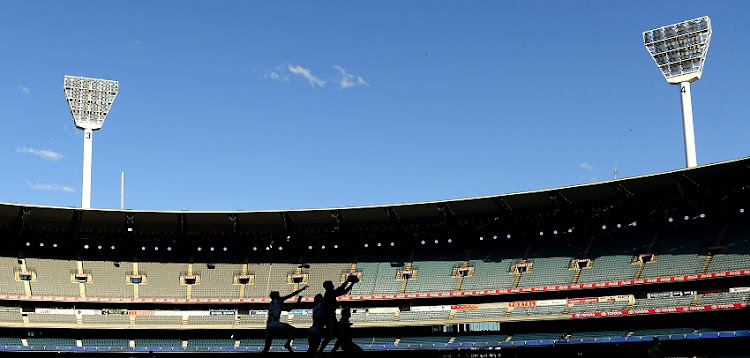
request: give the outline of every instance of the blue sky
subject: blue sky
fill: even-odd
[[[0,68],[0,125],[0,202],[80,207],[83,133],[74,127],[61,87],[64,74],[119,80],[121,90],[103,128],[94,135],[92,208],[119,208],[121,171],[126,172],[126,208],[149,210],[254,210],[337,207],[437,200],[526,191],[612,179],[616,165],[621,178],[685,167],[679,91],[665,81],[642,44],[641,31],[705,15],[712,18],[713,34],[703,78],[692,86],[698,164],[712,163],[750,155],[750,71],[740,66],[750,58],[750,28],[741,22],[750,12],[749,1],[485,1],[463,2],[434,1],[322,2],[298,1],[177,1],[32,1],[0,3]]]

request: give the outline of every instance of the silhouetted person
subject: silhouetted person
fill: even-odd
[[[341,309],[341,318],[338,324],[339,336],[332,350],[333,353],[340,347],[344,352],[351,353],[364,353],[363,349],[357,345],[353,343],[351,335],[351,329],[352,323],[350,322],[351,314],[351,310],[347,307]]]
[[[312,326],[308,330],[308,353],[315,355],[320,344],[322,337],[324,327],[323,310],[323,300],[324,298],[322,294],[317,294],[314,298],[315,305],[312,314]]]
[[[654,337],[653,340],[653,346],[647,351],[648,355],[649,358],[662,358],[664,357],[663,353],[661,349],[661,344],[659,341],[658,337]]]
[[[355,283],[359,282],[358,276],[350,275],[345,282],[335,289],[333,283],[331,280],[323,282],[323,286],[325,290],[323,301],[324,337],[318,352],[322,352],[333,337],[337,327],[336,315],[337,297],[342,296],[349,292]]]
[[[298,294],[310,286],[305,285],[305,286],[285,296],[281,297],[279,291],[271,291],[270,295],[271,301],[268,311],[267,323],[265,335],[265,345],[262,353],[268,352],[274,338],[287,338],[287,342],[283,346],[292,353],[291,343],[294,335],[295,328],[289,324],[280,322],[280,318],[283,307],[284,301]],[[298,296],[297,303],[302,297],[303,296]]]

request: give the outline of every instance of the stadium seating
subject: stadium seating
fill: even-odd
[[[647,329],[637,329],[632,332],[631,336],[657,336],[664,335],[683,334],[692,333],[696,330],[693,328],[651,328]]]
[[[716,304],[739,303],[746,302],[750,301],[750,292],[720,292],[718,293],[709,293],[703,294],[698,304]]]
[[[532,316],[541,316],[558,315],[562,314],[566,307],[563,305],[558,305],[554,306],[546,306],[524,307],[513,307],[511,313],[511,317]]]
[[[240,325],[246,326],[250,325],[259,326],[266,326],[267,317],[266,313],[261,315],[257,314],[255,315],[244,315],[240,316]]]
[[[187,341],[187,346],[190,347],[233,347],[235,344],[235,340],[231,339],[192,339]]]
[[[187,298],[185,285],[180,285],[180,276],[187,273],[188,264],[145,262],[141,262],[138,266],[138,273],[146,276],[146,283],[139,285],[139,297]]]
[[[481,343],[491,342],[495,343],[499,342],[503,342],[507,340],[508,336],[506,335],[491,335],[472,335],[456,336],[453,341],[453,343],[472,343],[483,342]]]
[[[44,346],[49,347],[70,346],[76,346],[76,340],[71,338],[28,338],[27,341],[29,346]]]
[[[511,336],[511,340],[514,341],[539,340],[546,339],[559,339],[567,337],[567,334],[562,332],[537,332],[533,333],[524,333],[514,334]]]
[[[364,322],[367,314],[368,313],[364,310],[352,310],[352,314],[350,319],[352,323],[359,322]]]
[[[744,269],[750,269],[750,239],[742,226],[736,227],[731,225],[727,232],[725,240],[722,244],[724,248],[723,254],[714,255],[708,269],[709,272],[720,272]]]
[[[458,277],[451,277],[452,268],[461,266],[463,262],[459,263],[450,261],[416,261],[412,263],[412,268],[417,270],[417,277],[407,281],[405,293],[428,292],[448,292],[455,291]]]
[[[134,294],[133,285],[127,284],[128,276],[133,274],[133,264],[130,262],[119,262],[116,267],[114,262],[106,261],[83,261],[84,272],[91,274],[91,282],[86,284],[86,293],[87,297],[115,297],[132,298]]]
[[[611,255],[607,256],[601,256],[593,259],[593,263],[591,267],[582,269],[577,283],[581,283],[604,282],[634,279],[638,266],[631,264],[632,255]]]
[[[42,314],[28,313],[29,322],[32,323],[57,324],[76,324],[76,316],[72,315],[50,314]]]
[[[248,274],[254,275],[254,284],[250,285],[245,285],[245,293],[244,297],[268,297],[271,290],[269,288],[269,281],[272,265],[265,263],[267,264],[248,264]]]
[[[21,265],[17,263],[18,259],[14,257],[0,257],[0,289],[2,293],[22,295],[25,294],[23,282],[15,281],[15,270],[20,270]]]
[[[240,285],[233,285],[234,277],[242,272],[241,264],[211,264],[210,269],[208,264],[201,263],[199,264],[194,264],[193,274],[200,277],[200,284],[193,287],[192,292],[192,298],[235,298],[239,297]]]
[[[676,307],[683,307],[690,306],[694,298],[693,296],[682,296],[678,297],[653,298],[649,299],[637,299],[634,304],[632,308],[653,308]]]
[[[469,265],[474,267],[474,275],[470,277],[465,277],[463,281],[460,289],[464,291],[488,289],[507,288],[511,288],[516,277],[515,273],[509,273],[510,266],[520,262],[521,258],[512,258],[510,259],[505,259],[499,262],[476,260],[471,260]]]
[[[22,346],[23,344],[22,340],[20,338],[10,337],[0,337],[0,346]]]
[[[394,345],[396,340],[396,337],[374,337],[372,342],[371,345]]]
[[[92,338],[88,339],[81,339],[82,346],[101,347],[128,347],[130,342],[126,339],[105,339]]]
[[[66,260],[58,260],[26,258],[27,270],[36,272],[38,282],[32,282],[31,287],[32,295],[46,295],[70,297],[80,297],[80,293],[79,284],[71,282],[71,275],[75,273],[77,265],[76,261]]]
[[[0,312],[0,322],[15,323],[19,323],[23,322],[21,313],[20,308],[8,307],[1,311]]]
[[[533,263],[532,269],[521,274],[519,283],[519,287],[529,287],[566,284],[571,283],[576,270],[568,270],[571,261],[571,257],[549,257],[547,258],[535,258],[528,261]]]
[[[82,324],[95,324],[118,325],[128,325],[130,321],[130,317],[126,315],[83,315],[82,318]]]
[[[369,322],[390,322],[394,320],[395,314],[396,313],[388,312],[370,312],[367,316],[366,321]]]
[[[135,321],[136,325],[182,325],[182,316],[136,316]]]
[[[161,338],[163,339],[135,339],[135,346],[138,347],[182,347],[182,340],[178,339],[167,339]]]
[[[353,286],[351,291],[351,295],[369,295],[374,294],[375,284],[378,278],[378,275],[380,264],[379,262],[358,262],[356,265],[356,270],[362,273],[360,282]]]
[[[402,311],[399,317],[399,321],[436,321],[447,320],[449,317],[450,311],[446,310],[440,311]]]
[[[655,261],[646,263],[640,278],[673,276],[682,275],[699,274],[705,262],[704,258],[700,257],[696,254],[659,254]]]
[[[613,337],[622,337],[626,336],[630,332],[621,330],[622,331],[591,331],[575,332],[571,333],[570,338],[590,338]]]
[[[455,310],[454,320],[464,320],[487,319],[505,317],[506,312],[507,308],[501,307],[503,308],[490,308],[468,309]]]
[[[193,325],[233,325],[235,321],[235,316],[217,315],[212,316],[188,316],[188,324]]]
[[[350,263],[310,263],[310,268],[302,270],[308,274],[308,284],[310,287],[301,294],[311,297],[319,293],[324,293],[324,290],[322,286],[323,282],[329,280],[333,282],[336,286],[340,285],[340,281],[343,274],[351,272],[352,264]]]
[[[415,344],[420,345],[430,345],[444,343],[448,343],[451,337],[439,336],[422,336],[420,337],[401,337],[399,341],[398,346]]]

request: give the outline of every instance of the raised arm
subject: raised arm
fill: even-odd
[[[336,297],[345,295],[346,294],[351,290],[354,284],[354,283],[347,281],[342,284],[342,285],[335,289],[334,293]]]
[[[309,285],[305,285],[305,286],[285,296],[281,297],[281,302],[285,301],[290,298],[295,296],[309,287]]]

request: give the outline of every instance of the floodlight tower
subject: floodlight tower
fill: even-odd
[[[76,128],[84,130],[83,171],[82,198],[81,203],[81,208],[90,208],[91,196],[91,176],[93,131],[101,129],[118,92],[118,81],[71,76],[65,75],[64,80],[64,91]]]
[[[652,30],[643,32],[644,44],[669,84],[680,84],[687,168],[697,166],[691,98],[690,89],[690,83],[700,79],[705,61],[712,31],[710,19],[705,16],[671,25],[665,26]]]

